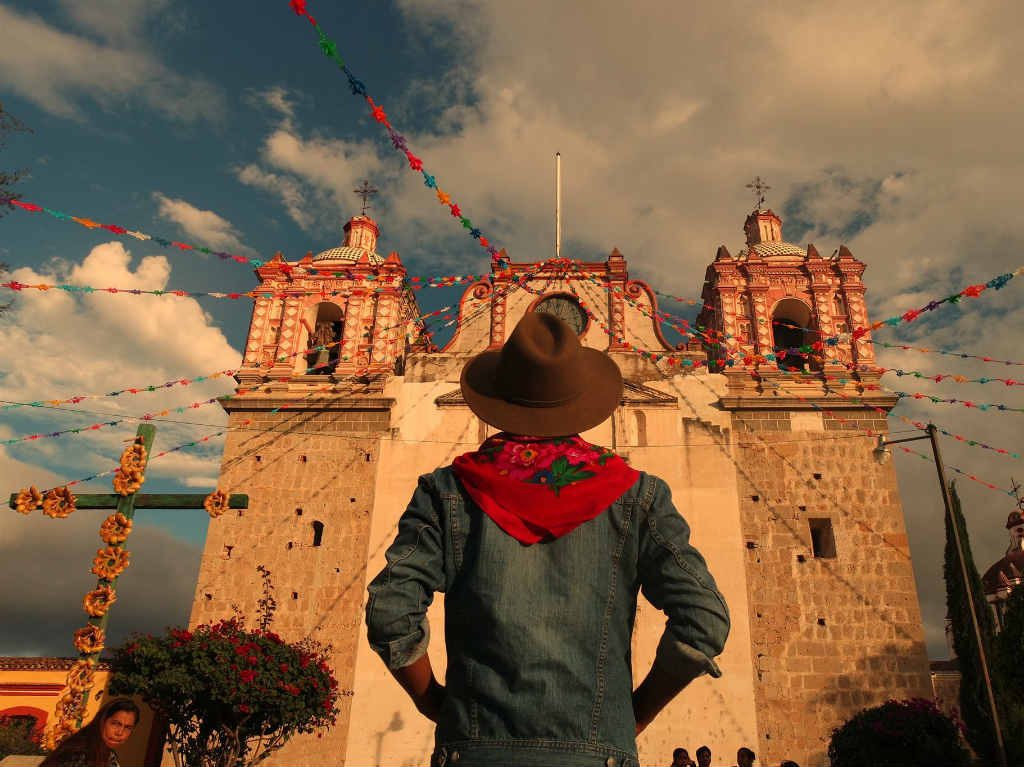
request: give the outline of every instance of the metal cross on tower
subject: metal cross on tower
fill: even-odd
[[[765,193],[772,188],[758,176],[756,176],[753,182],[747,184],[746,188],[751,189],[757,197],[756,208],[760,209],[766,199]]]
[[[353,190],[355,194],[362,197],[362,210],[361,215],[365,216],[367,208],[369,207],[368,198],[375,195],[380,191],[369,184],[368,180],[365,180],[360,188]]]

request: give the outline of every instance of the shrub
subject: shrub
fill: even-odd
[[[13,716],[1,716],[0,721],[0,761],[11,754],[24,755],[39,755],[45,753],[40,746],[41,729],[33,717]]]
[[[832,767],[933,767],[938,764],[947,767],[968,767],[971,758],[961,742],[959,724],[943,713],[933,701],[916,698],[902,701],[891,700],[879,706],[862,710],[842,726],[833,731],[828,752]]]
[[[137,635],[116,652],[112,661],[111,694],[140,695],[145,701],[167,718],[171,743],[176,761],[194,767],[239,767],[256,764],[281,747],[292,736],[331,726],[337,715],[338,685],[326,661],[327,649],[311,640],[290,644],[265,628],[247,629],[239,618],[197,627],[192,631],[171,628],[164,636]]]

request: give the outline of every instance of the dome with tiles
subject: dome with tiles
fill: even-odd
[[[773,211],[759,208],[750,214],[745,221],[744,227],[747,248],[745,252],[748,257],[754,255],[766,258],[805,258],[807,254],[806,250],[792,243],[782,241],[782,221]]]
[[[313,257],[313,262],[339,262],[356,263],[365,257],[372,264],[383,264],[385,259],[375,251],[376,242],[379,235],[379,229],[372,219],[364,215],[357,215],[343,226],[344,243],[339,246],[322,251]]]

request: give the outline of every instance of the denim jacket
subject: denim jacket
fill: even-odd
[[[714,657],[721,653],[730,628],[728,609],[700,553],[689,544],[689,526],[673,505],[666,482],[644,473],[608,510],[559,539],[526,547],[500,529],[465,493],[449,466],[423,476],[399,524],[396,539],[386,553],[387,566],[370,584],[366,614],[370,644],[392,670],[412,664],[426,652],[430,633],[425,614],[435,592],[445,592],[446,692],[436,729],[435,764],[465,767],[486,764],[604,765],[626,767],[637,764],[632,694],[631,639],[639,591],[668,618],[654,662],[669,673],[697,670],[720,676]]]

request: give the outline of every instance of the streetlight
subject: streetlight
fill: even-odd
[[[884,435],[879,435],[876,447],[872,450],[875,461],[884,466],[891,459],[892,453],[889,445],[926,439],[930,440],[947,516],[952,530],[964,586],[974,631],[995,733],[1001,767],[1007,767],[1005,748],[986,655],[967,569],[958,525],[953,514],[952,501],[937,438],[938,431],[934,424],[929,423],[925,430],[927,434],[888,441]]]

